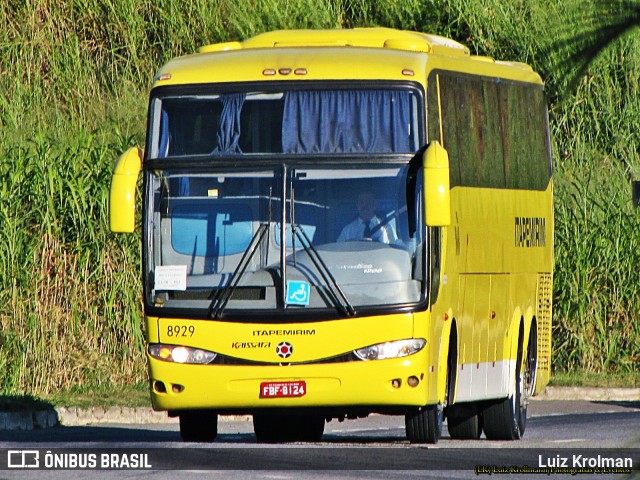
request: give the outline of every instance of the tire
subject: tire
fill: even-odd
[[[255,414],[253,418],[254,432],[258,441],[264,443],[299,442],[317,442],[321,441],[323,435],[325,423],[324,417],[316,415],[293,415],[271,414]]]
[[[323,416],[311,415],[296,418],[294,416],[293,419],[297,424],[297,440],[304,442],[320,442],[324,433],[325,419]]]
[[[496,440],[514,440],[521,439],[524,434],[526,426],[527,410],[529,399],[535,388],[535,383],[537,367],[537,337],[534,319],[525,361],[522,361],[523,355],[522,346],[519,347],[516,365],[515,392],[510,397],[488,404],[483,413],[483,426],[487,439]]]
[[[216,413],[212,411],[203,410],[201,411],[186,411],[179,414],[180,435],[183,441],[188,442],[214,442],[217,436],[217,430],[218,418]]]
[[[441,436],[443,419],[443,407],[440,405],[429,405],[409,414],[405,415],[406,438],[412,443],[426,443],[433,444],[437,443]]]
[[[526,421],[526,409],[522,413],[522,409],[515,406],[520,403],[521,393],[517,393],[505,399],[492,403],[486,407],[483,413],[484,431],[488,440],[516,440],[521,438],[523,432],[522,427]]]
[[[482,422],[480,413],[476,404],[458,404],[450,406],[445,410],[447,418],[447,426],[449,434],[452,439],[465,440],[474,440],[480,438],[482,431]]]
[[[277,428],[277,422],[273,420],[273,416],[259,415],[253,415],[253,424],[255,436],[259,442],[276,443],[280,440],[277,435],[280,432]]]

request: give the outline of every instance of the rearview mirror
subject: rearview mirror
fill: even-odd
[[[136,147],[131,147],[120,157],[116,165],[111,183],[109,209],[110,226],[111,232],[126,233],[134,232],[135,222],[136,184],[142,165],[142,151]]]
[[[432,141],[423,156],[424,192],[424,202],[425,222],[427,226],[437,227],[450,225],[451,221],[450,186],[450,175],[448,154],[445,148],[441,146],[438,141]]]

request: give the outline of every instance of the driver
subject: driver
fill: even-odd
[[[397,241],[397,236],[389,224],[381,224],[380,219],[375,215],[376,203],[374,195],[370,192],[364,192],[359,194],[357,200],[358,218],[345,226],[336,241],[341,242],[355,240],[372,240],[389,244]]]

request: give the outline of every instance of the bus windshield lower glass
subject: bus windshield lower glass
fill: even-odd
[[[359,308],[413,304],[423,299],[423,245],[418,208],[406,204],[407,165],[386,165],[377,166],[305,167],[284,166],[249,169],[212,168],[205,172],[156,170],[148,172],[147,226],[150,240],[145,257],[147,301],[151,307],[197,310],[204,316],[218,319],[226,314],[268,310],[272,311],[316,309],[331,309],[345,316],[355,315]]]

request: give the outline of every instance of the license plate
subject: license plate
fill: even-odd
[[[260,398],[269,398],[292,397],[300,397],[306,394],[306,381],[292,381],[290,382],[262,382],[260,386]]]

